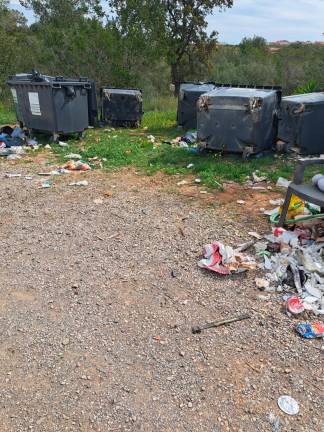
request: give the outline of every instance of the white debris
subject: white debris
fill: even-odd
[[[260,176],[255,172],[252,173],[252,178],[254,183],[259,183],[267,180],[267,177],[265,176]]]
[[[274,200],[269,200],[269,203],[274,206],[281,206],[283,203],[284,201],[281,197],[280,199]]]
[[[276,186],[279,187],[288,188],[288,187],[290,184],[292,182],[284,178],[280,177],[279,177],[277,181]]]
[[[75,159],[79,160],[83,158],[82,157],[80,154],[73,153],[71,153],[64,156],[65,159]]]
[[[86,180],[80,180],[82,181],[74,182],[70,183],[69,186],[88,186],[88,181]]]
[[[261,240],[263,236],[262,236],[256,232],[248,232],[248,234],[252,237],[257,238],[255,239]]]
[[[21,174],[19,173],[5,173],[5,177],[10,178],[16,178],[21,177]]]

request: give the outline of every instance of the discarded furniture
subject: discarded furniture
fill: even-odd
[[[114,126],[134,127],[138,127],[140,126],[143,113],[143,98],[142,91],[138,89],[131,89],[109,88],[105,87],[101,89],[101,120]]]
[[[298,163],[294,176],[294,180],[290,184],[287,191],[285,200],[280,217],[278,225],[281,227],[284,225],[287,213],[292,195],[294,194],[299,197],[303,200],[317,205],[321,207],[323,214],[324,212],[324,193],[311,183],[304,183],[303,181],[305,168],[311,165],[320,164],[324,165],[324,158],[317,159],[311,158],[309,159],[301,159]]]
[[[197,124],[198,128],[198,140],[204,143],[205,147],[212,150],[235,153],[240,153],[246,156],[266,150],[270,150],[273,146],[277,137],[278,112],[281,98],[281,89],[277,87],[258,87],[252,88],[241,86],[222,85],[216,84],[217,88],[203,95],[199,98],[198,105]]]
[[[324,130],[323,126],[324,112],[324,92],[320,93],[313,93],[283,97],[279,117],[279,127],[278,138],[288,144],[288,147],[296,147],[300,154],[307,154],[311,155],[324,153]]]
[[[89,126],[93,126],[97,115],[97,106],[94,82],[86,78],[72,79],[67,79],[63,77],[54,77],[42,75],[35,71],[30,74],[17,74],[9,77],[7,82],[11,90],[15,106],[17,118],[21,125],[32,131],[32,130],[52,133],[54,142],[58,140],[60,134],[79,133],[80,137]]]
[[[209,92],[215,88],[215,83],[186,82],[185,82],[180,84],[180,87],[178,99],[177,122],[177,125],[187,130],[192,129],[197,129],[197,102],[200,96],[205,93]]]

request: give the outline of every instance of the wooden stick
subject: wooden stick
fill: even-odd
[[[252,317],[248,314],[244,314],[237,317],[233,317],[233,318],[216,321],[199,326],[193,326],[192,328],[192,332],[193,334],[197,334],[206,329],[213,328],[239,321],[251,318]]]

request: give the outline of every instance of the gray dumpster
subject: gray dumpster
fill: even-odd
[[[51,133],[56,141],[60,134],[78,133],[81,135],[86,128],[93,124],[96,114],[96,109],[95,90],[94,83],[85,78],[80,78],[79,80],[67,79],[60,77],[51,77],[34,72],[30,74],[19,74],[10,76],[7,82],[11,90],[13,97],[16,110],[17,118],[21,125],[31,130]]]
[[[279,130],[278,135],[279,139],[287,143],[289,147],[297,147],[299,154],[324,154],[324,129],[323,125],[324,119],[324,92],[321,93],[313,93],[283,97],[279,117]]]
[[[205,143],[206,148],[214,150],[236,153],[241,153],[245,156],[267,150],[271,149],[275,142],[277,135],[277,119],[281,96],[281,90],[278,88],[267,88],[269,87],[255,88],[237,87],[223,86],[201,96],[198,102],[198,140]]]
[[[143,100],[142,91],[138,89],[131,89],[111,88],[105,87],[101,89],[101,120],[114,126],[129,127],[138,127],[140,126],[143,113]]]
[[[177,122],[178,126],[182,127],[186,130],[193,129],[197,129],[197,102],[200,96],[205,93],[209,92],[215,88],[215,84],[213,83],[185,82],[180,84],[179,96],[178,99]]]

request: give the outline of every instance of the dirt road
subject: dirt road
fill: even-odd
[[[63,175],[54,179],[55,185],[49,189],[38,189],[41,179],[34,174],[46,168],[31,164],[0,162],[1,229],[0,234],[1,265],[0,278],[0,369],[0,432],[41,431],[51,432],[74,431],[234,432],[275,431],[268,416],[280,416],[281,431],[316,432],[323,430],[323,400],[320,393],[322,373],[321,341],[304,341],[293,332],[295,321],[284,314],[280,295],[264,295],[255,288],[253,270],[244,275],[220,277],[196,267],[203,245],[210,240],[218,240],[234,245],[248,239],[247,231],[268,231],[269,227],[253,208],[270,198],[257,192],[250,196],[243,189],[232,195],[234,200],[246,197],[253,206],[247,211],[238,207],[228,196],[199,196],[199,185],[184,193],[175,193],[177,180],[173,177],[143,177],[132,172]],[[206,331],[199,335],[190,334],[193,325],[246,312],[252,313],[252,319]],[[300,414],[293,418],[283,414],[277,407],[277,398],[283,394],[292,395],[300,403]],[[32,180],[4,177],[6,171],[34,175]],[[88,187],[72,187],[67,185],[76,178],[88,179]]]

